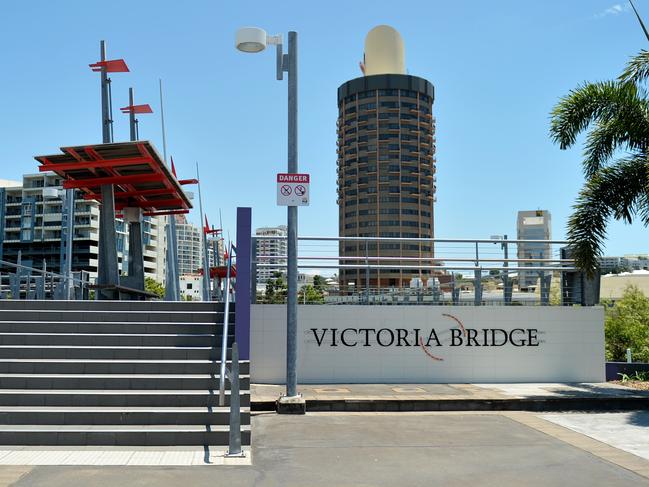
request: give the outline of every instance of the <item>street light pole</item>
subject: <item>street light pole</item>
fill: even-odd
[[[288,261],[287,290],[287,335],[286,396],[291,397],[297,396],[297,286],[297,244],[298,210],[297,206],[287,206]],[[297,90],[297,32],[290,31],[288,37],[288,173],[298,173],[298,128],[297,123],[298,119],[297,106],[298,95]]]
[[[284,72],[288,72],[288,173],[298,173],[298,117],[297,108],[298,104],[297,41],[297,32],[291,30],[288,35],[288,54],[283,54],[282,36],[268,36],[264,30],[256,27],[245,27],[238,31],[236,37],[236,47],[241,51],[251,53],[261,52],[270,44],[276,46],[277,71],[277,79],[282,81]],[[303,399],[297,392],[297,254],[298,206],[287,206],[287,330],[286,379],[286,396],[280,398],[278,402],[278,412],[305,413],[305,404]]]

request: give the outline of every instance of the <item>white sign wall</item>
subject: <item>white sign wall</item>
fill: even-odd
[[[342,306],[309,305],[298,307],[298,382],[307,383],[483,383],[514,382],[603,382],[605,375],[603,309],[599,307],[539,307],[535,306],[507,307],[437,306]],[[251,305],[251,381],[258,383],[285,383],[286,327],[286,307],[282,305]]]

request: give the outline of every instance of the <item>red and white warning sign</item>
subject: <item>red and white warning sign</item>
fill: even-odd
[[[309,174],[297,174],[281,173],[277,175],[277,205],[282,206],[309,206],[309,190],[310,178]]]

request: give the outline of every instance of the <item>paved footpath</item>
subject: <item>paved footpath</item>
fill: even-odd
[[[0,485],[61,487],[124,486],[212,486],[316,487],[421,486],[543,486],[636,487],[649,486],[649,462],[529,412],[412,412],[408,413],[309,413],[303,416],[280,416],[273,413],[259,413],[253,417],[253,466],[136,467],[82,466],[0,467]]]
[[[649,391],[642,391],[610,383],[555,383],[515,384],[342,384],[328,385],[302,384],[297,387],[306,400],[308,411],[412,411],[458,410],[464,411],[509,410],[550,411],[574,410],[649,409]],[[283,385],[251,384],[251,398],[253,410],[274,410],[274,402],[285,390]]]

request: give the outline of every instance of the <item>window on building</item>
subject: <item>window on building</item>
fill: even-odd
[[[358,94],[358,98],[361,99],[365,98],[374,97],[376,96],[376,90],[367,90],[369,91],[362,92]]]
[[[359,104],[359,108],[362,110],[365,110],[376,109],[376,103],[365,103],[360,105]]]
[[[383,90],[379,90],[379,95],[382,96],[397,96],[399,92],[398,91],[397,89],[381,89]]]

